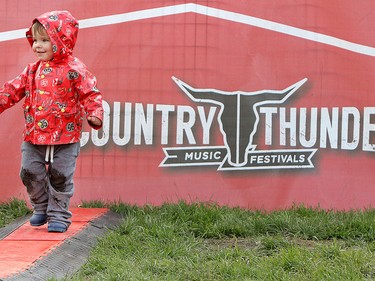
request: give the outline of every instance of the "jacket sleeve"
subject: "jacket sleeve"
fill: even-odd
[[[21,100],[25,95],[25,91],[27,79],[28,67],[26,67],[23,72],[14,79],[7,82],[0,88],[0,113],[13,106]]]
[[[103,125],[103,114],[102,95],[100,91],[98,90],[96,77],[86,69],[81,73],[81,78],[78,85],[75,86],[79,94],[79,98],[82,105],[87,116],[91,116],[99,118],[102,122]],[[90,126],[97,130],[103,126],[96,126],[89,122]]]

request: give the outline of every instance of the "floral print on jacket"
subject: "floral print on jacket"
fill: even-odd
[[[81,134],[83,119],[87,116],[93,116],[103,120],[102,95],[96,86],[97,82],[95,77],[80,60],[72,55],[78,32],[78,22],[68,11],[55,11],[44,14],[33,20],[33,24],[37,20],[44,26],[50,38],[54,54],[51,61],[39,61],[29,64],[20,75],[5,84],[0,90],[0,113],[24,99],[23,108],[25,120],[24,140],[33,144],[46,145],[64,144],[78,142]],[[33,41],[31,27],[25,34],[32,47]],[[95,129],[101,128],[89,123]]]

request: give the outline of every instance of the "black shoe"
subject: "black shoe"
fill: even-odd
[[[48,232],[56,232],[61,233],[66,232],[68,228],[67,225],[61,222],[52,221],[48,223]]]
[[[33,214],[31,218],[30,219],[30,225],[33,226],[40,226],[45,224],[46,222],[47,224],[47,218],[48,218],[46,214]]]

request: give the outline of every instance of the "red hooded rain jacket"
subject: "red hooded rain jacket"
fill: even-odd
[[[78,28],[78,21],[68,11],[55,11],[44,14],[33,20],[33,24],[37,20],[44,26],[50,38],[54,54],[52,61],[39,61],[29,64],[20,75],[5,84],[0,90],[0,113],[9,108],[24,98],[23,106],[25,121],[24,140],[33,144],[48,145],[64,144],[78,142],[81,134],[83,120],[85,116],[94,116],[102,120],[103,116],[102,97],[96,86],[96,79],[79,59],[73,56],[72,52],[77,38]],[[31,28],[25,33],[31,46],[33,42]],[[91,124],[94,129],[101,129]]]

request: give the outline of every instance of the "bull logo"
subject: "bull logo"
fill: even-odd
[[[253,143],[259,121],[259,116],[258,107],[268,104],[280,104],[284,102],[300,88],[307,80],[307,77],[282,90],[264,90],[253,92],[247,92],[241,91],[229,92],[213,89],[200,89],[194,88],[176,77],[171,77],[179,88],[193,101],[199,103],[211,103],[220,107],[220,111],[218,115],[218,119],[226,150],[227,150],[226,163],[233,167],[242,167],[248,163],[248,156],[250,152],[254,152],[256,147]]]

